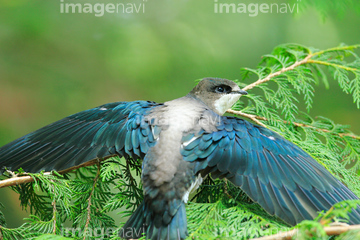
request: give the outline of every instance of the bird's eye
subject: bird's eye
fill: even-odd
[[[219,85],[221,86],[217,86],[212,90],[216,93],[230,93],[232,89],[231,88],[231,87],[224,85]]]
[[[219,86],[215,88],[215,92],[220,93],[224,93],[225,92],[225,88],[221,86]]]

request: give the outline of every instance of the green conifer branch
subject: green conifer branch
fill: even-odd
[[[97,165],[97,172],[95,177],[93,181],[94,181],[91,191],[87,200],[87,206],[86,210],[87,214],[86,222],[84,228],[84,232],[85,234],[88,230],[91,218],[91,212],[92,200],[97,183],[98,180],[100,176],[100,170],[101,168],[99,162]],[[86,235],[84,234],[83,240],[87,239],[86,238]]]
[[[272,79],[273,78],[278,76],[284,73],[285,72],[290,71],[299,66],[304,64],[308,63],[309,59],[314,56],[311,54],[310,54],[302,60],[297,62],[296,62],[290,66],[282,69],[274,73],[269,74],[269,75],[262,79],[260,79],[253,83],[243,88],[243,90],[245,90],[246,91],[251,89],[258,85],[262,84]]]
[[[201,219],[201,223],[198,226],[195,231],[193,231],[190,233],[188,238],[192,239],[196,237],[199,233],[201,229],[202,231],[207,225],[210,220],[210,223],[213,218],[214,218],[214,214],[216,214],[217,210],[218,206],[219,208],[220,201],[216,202],[218,203],[208,204],[206,205],[210,206],[207,208],[205,216]]]
[[[358,69],[345,66],[342,65],[329,62],[328,62],[317,60],[316,60],[311,59],[306,62],[308,63],[318,64],[321,65],[330,66],[336,68],[345,69],[343,70],[354,72],[359,72],[360,74],[360,70]]]

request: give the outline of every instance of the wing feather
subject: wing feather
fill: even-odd
[[[339,201],[350,199],[359,199],[349,189],[333,176],[321,165],[308,154],[294,144],[288,141],[276,133],[263,127],[255,125],[241,119],[229,117],[222,117],[220,122],[216,127],[218,131],[208,132],[202,130],[198,132],[191,132],[184,135],[183,144],[185,139],[191,139],[191,147],[182,146],[181,151],[185,161],[194,162],[195,171],[205,175],[211,172],[213,177],[226,177],[245,192],[252,199],[257,202],[268,212],[276,215],[292,225],[306,219],[312,219],[317,216],[318,211],[326,210]],[[350,222],[360,224],[360,210],[352,210]]]
[[[0,163],[3,167],[0,171],[1,174],[4,169],[15,170],[21,168],[27,172],[34,172],[55,170],[59,171],[77,166],[89,161],[96,159],[102,159],[117,155],[136,158],[142,158],[149,148],[155,144],[156,142],[150,129],[151,127],[145,117],[151,110],[151,109],[160,105],[154,102],[140,101],[134,102],[120,102],[107,104],[72,115],[24,136],[0,148]]]

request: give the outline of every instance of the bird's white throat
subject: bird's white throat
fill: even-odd
[[[222,115],[226,112],[226,110],[230,109],[235,103],[240,98],[241,94],[226,94],[222,96],[222,97],[215,101],[214,105],[215,111],[217,114]]]

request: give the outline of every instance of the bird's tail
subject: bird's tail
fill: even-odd
[[[143,236],[147,237],[144,239],[169,240],[180,240],[185,239],[188,234],[187,231],[187,221],[186,216],[185,205],[182,201],[179,208],[173,217],[169,221],[163,220],[160,225],[157,221],[154,221],[155,215],[151,210],[149,210],[144,201],[140,205],[125,224],[121,230],[119,234],[120,237],[126,239],[137,239]]]

